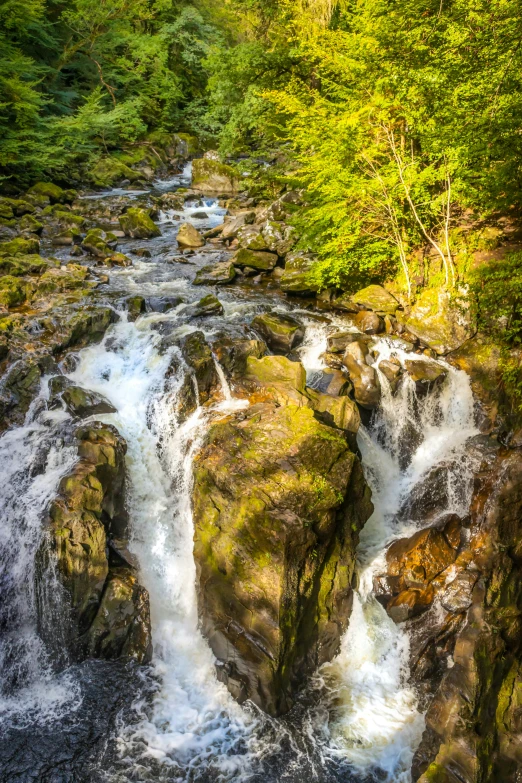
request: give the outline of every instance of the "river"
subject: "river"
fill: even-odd
[[[373,596],[372,585],[390,541],[418,529],[401,511],[407,499],[432,468],[451,458],[447,510],[465,515],[471,498],[471,470],[465,444],[475,433],[472,396],[467,375],[448,366],[444,385],[418,400],[413,382],[406,380],[395,397],[382,373],[383,399],[379,410],[357,436],[366,476],[372,488],[375,511],[362,533],[358,553],[358,586],[350,623],[337,658],[319,670],[288,716],[271,720],[250,703],[240,707],[215,676],[213,656],[198,627],[190,495],[192,460],[211,420],[246,403],[235,399],[222,374],[222,400],[210,408],[200,408],[180,425],[172,411],[183,377],[166,373],[178,348],[163,346],[162,335],[181,336],[200,328],[209,339],[217,335],[244,336],[254,315],[269,310],[289,311],[306,326],[306,338],[299,351],[311,386],[321,368],[328,333],[347,326],[342,317],[329,315],[320,322],[303,302],[286,300],[273,284],[249,282],[218,288],[225,314],[201,319],[188,318],[187,306],[213,290],[191,285],[197,269],[227,254],[211,244],[185,259],[190,263],[172,263],[176,232],[184,220],[203,230],[220,225],[226,212],[212,199],[187,201],[184,211],[161,213],[162,236],[152,240],[127,240],[119,248],[133,259],[133,267],[111,270],[109,283],[99,288],[98,299],[109,302],[121,315],[99,345],[87,347],[62,369],[74,383],[105,395],[117,411],[99,418],[116,426],[127,442],[128,500],[131,530],[130,550],[138,556],[142,582],[150,593],[154,655],[151,666],[141,668],[118,662],[89,661],[72,665],[60,655],[60,638],[49,648],[42,643],[37,608],[46,598],[35,594],[34,555],[41,541],[43,513],[62,476],[73,465],[72,420],[63,410],[47,410],[47,378],[22,427],[7,431],[0,439],[2,522],[0,526],[3,636],[0,657],[1,780],[17,783],[91,783],[218,781],[278,783],[300,781],[409,783],[411,759],[425,726],[414,689],[408,682],[409,636],[393,622]],[[148,313],[131,323],[124,308],[124,299],[133,293],[148,297],[182,296],[184,302],[166,313]],[[380,357],[416,358],[388,338],[380,338],[375,346]],[[404,461],[407,427],[419,433],[413,453]],[[156,185],[162,192],[187,184],[188,168],[183,177]],[[145,244],[152,257],[145,258],[135,252]],[[206,218],[192,216],[205,210]]]

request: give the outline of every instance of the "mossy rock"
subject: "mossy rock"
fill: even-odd
[[[38,239],[34,238],[24,238],[18,237],[9,241],[0,242],[0,257],[5,256],[13,256],[33,254],[38,254],[40,245]]]
[[[51,268],[41,275],[37,283],[37,291],[38,295],[43,295],[70,290],[87,288],[86,281],[88,274],[88,268],[77,264],[68,264],[64,269],[60,268]]]
[[[192,185],[195,189],[203,192],[216,193],[233,193],[237,192],[238,186],[238,179],[235,170],[231,167],[216,160],[204,158],[194,159],[192,166]]]
[[[112,234],[105,232],[102,229],[96,228],[90,230],[83,239],[82,246],[86,251],[97,258],[104,259],[110,256],[114,251],[114,246],[117,240]]]
[[[410,332],[438,354],[443,355],[454,351],[465,343],[474,334],[469,315],[462,301],[454,301],[449,293],[441,288],[423,290],[414,306],[404,315],[397,313],[397,318]]]
[[[28,233],[38,234],[43,229],[44,225],[31,214],[26,214],[20,219],[19,224],[19,228],[21,232]]]
[[[121,228],[128,237],[144,239],[161,236],[161,231],[151,218],[148,210],[137,208],[129,208],[124,214],[120,216],[119,221]]]
[[[27,299],[31,297],[34,287],[30,282],[21,278],[10,275],[3,275],[0,279],[0,306],[8,308],[19,306],[24,303]]]
[[[255,251],[269,251],[268,244],[259,226],[254,226],[246,225],[238,229],[237,236],[240,247],[246,250]]]
[[[34,205],[28,201],[24,199],[0,199],[0,204],[2,204],[10,206],[15,216],[20,217],[24,215],[34,213],[35,209]]]
[[[134,321],[142,314],[146,312],[146,302],[145,298],[139,295],[127,297],[126,304],[126,308],[128,313],[128,317],[129,321]]]
[[[351,298],[357,305],[362,305],[365,309],[384,314],[394,314],[401,305],[392,294],[380,285],[371,285],[356,292]]]
[[[68,411],[73,415],[80,418],[85,418],[94,415],[107,414],[116,412],[115,408],[106,398],[101,395],[78,386],[70,385],[62,393],[62,398]]]
[[[318,292],[320,287],[318,283],[314,282],[311,275],[316,259],[307,255],[295,253],[287,256],[283,275],[280,280],[280,287],[286,293],[300,295],[311,296]]]
[[[276,353],[288,353],[293,349],[300,345],[304,338],[305,334],[305,330],[302,324],[294,318],[285,314],[272,312],[256,316],[252,322],[252,326],[263,338],[271,349]]]
[[[65,190],[55,184],[47,182],[38,182],[27,191],[28,195],[47,198],[52,203],[65,203],[73,201],[77,194],[75,190]]]
[[[318,422],[310,408],[259,402],[246,411],[211,425],[203,448],[195,457],[193,499],[199,608],[203,630],[221,666],[221,676],[239,701],[249,698],[271,715],[285,713],[292,705],[297,691],[316,668],[336,655],[350,613],[351,589],[358,532],[371,512],[371,503],[360,465],[341,433]]]
[[[236,276],[236,271],[231,261],[225,261],[203,267],[198,271],[192,285],[223,285],[233,282]]]
[[[53,262],[36,254],[30,254],[25,256],[7,257],[0,258],[0,275],[11,275],[15,276],[34,275],[40,275],[51,266]]]
[[[128,166],[123,162],[111,157],[104,157],[99,160],[89,174],[89,180],[95,185],[101,187],[110,187],[115,185],[122,180],[127,179],[133,182],[141,178],[141,175]]]
[[[247,267],[261,271],[269,271],[273,270],[277,263],[278,257],[276,254],[268,252],[261,252],[249,249],[243,248],[236,252],[232,258],[232,261],[235,266],[242,267]]]

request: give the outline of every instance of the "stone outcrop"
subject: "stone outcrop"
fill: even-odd
[[[216,160],[208,158],[201,158],[193,160],[192,168],[192,184],[194,189],[207,193],[234,193],[237,191],[238,183],[236,172],[233,168]]]
[[[372,511],[370,496],[358,459],[339,430],[333,429],[318,421],[310,408],[293,404],[280,406],[267,399],[236,415],[213,424],[195,461],[193,500],[195,528],[195,555],[198,573],[199,607],[203,630],[219,662],[220,676],[239,701],[249,698],[272,715],[284,713],[291,707],[297,690],[316,667],[335,656],[350,613],[353,574],[358,532]]]
[[[288,315],[277,313],[266,313],[255,317],[252,322],[252,326],[261,336],[266,342],[270,349],[277,353],[287,354],[294,348],[299,346],[302,342],[304,338],[305,332],[304,328],[298,320]]]
[[[357,431],[360,421],[355,403],[346,396],[331,395],[307,388],[304,366],[281,356],[245,357],[241,351],[241,364],[246,363],[246,371],[234,375],[252,401],[250,408],[213,424],[196,459],[193,499],[200,613],[204,631],[219,662],[219,675],[239,701],[249,698],[270,714],[282,714],[291,707],[297,690],[316,667],[335,656],[351,608],[351,587],[358,533],[373,510],[358,458],[350,446],[349,434]]]
[[[113,568],[108,552],[109,541],[125,538],[127,522],[124,497],[126,444],[113,427],[96,422],[79,428],[76,432],[79,460],[70,473],[61,479],[57,496],[48,508],[47,531],[38,554],[40,587],[41,616],[53,609],[53,621],[62,625],[55,632],[66,638],[71,654],[77,658],[92,655],[109,658],[127,657],[143,663],[151,659],[150,621],[147,592],[139,585],[132,566],[128,564]],[[56,579],[49,578],[49,570],[55,571]]]

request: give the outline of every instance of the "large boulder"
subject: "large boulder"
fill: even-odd
[[[423,359],[417,359],[415,360],[406,360],[405,365],[406,371],[414,382],[418,393],[425,394],[432,388],[443,383],[447,375],[447,370],[437,362]]]
[[[312,279],[311,273],[316,260],[314,257],[299,253],[294,253],[287,256],[283,275],[280,280],[280,287],[286,293],[291,294],[312,296],[320,290],[320,285]]]
[[[161,236],[161,232],[159,228],[150,217],[149,210],[137,208],[128,208],[124,214],[119,217],[120,226],[125,235],[133,238],[142,239]]]
[[[233,168],[216,160],[205,158],[202,158],[193,160],[192,167],[192,185],[194,189],[207,193],[228,193],[232,194],[236,192],[238,187],[238,181],[236,172]]]
[[[66,388],[62,395],[62,398],[67,410],[74,416],[81,418],[85,418],[89,416],[96,415],[113,413],[117,410],[106,398],[101,395],[78,386],[71,385]]]
[[[223,337],[213,343],[212,349],[216,358],[228,376],[235,377],[242,377],[246,372],[248,356],[258,359],[264,356],[267,350],[267,346],[262,340],[254,339],[247,339]]]
[[[448,292],[442,289],[425,289],[409,312],[405,315],[397,316],[402,324],[414,335],[440,355],[444,355],[458,348],[472,336],[473,332],[469,315],[462,302],[454,302]]]
[[[106,232],[99,228],[94,228],[87,233],[82,242],[82,247],[89,253],[97,258],[104,259],[111,256],[117,243],[117,237],[110,232]]]
[[[194,285],[224,285],[232,282],[236,276],[236,271],[231,261],[223,261],[216,264],[203,267],[198,271],[193,282]]]
[[[242,248],[236,252],[232,258],[233,264],[238,267],[247,267],[261,271],[272,271],[277,264],[278,258],[276,254],[268,252],[256,251],[244,248]]]
[[[255,251],[268,251],[268,246],[260,227],[255,225],[247,225],[240,229],[237,236],[240,247]]]
[[[252,322],[252,327],[263,337],[270,349],[277,353],[287,354],[294,348],[301,344],[304,338],[305,330],[302,324],[297,320],[290,316],[277,313],[265,313],[254,318]]]
[[[76,196],[76,191],[70,190],[64,190],[60,187],[52,183],[46,182],[38,182],[26,191],[29,196],[43,197],[53,204],[58,203],[62,204],[73,201]]]
[[[385,329],[384,320],[376,313],[365,309],[357,314],[354,319],[354,324],[362,333],[371,335],[383,333]]]
[[[401,305],[392,294],[380,285],[370,285],[352,295],[353,302],[377,313],[386,314],[394,314]]]
[[[381,395],[381,389],[377,371],[367,363],[367,349],[365,343],[358,341],[349,343],[343,357],[343,363],[347,370],[354,389],[354,393],[355,399],[361,407],[371,410],[379,406]]]
[[[177,237],[177,242],[180,248],[198,248],[205,245],[205,240],[198,230],[192,225],[188,223],[183,223],[179,229]]]
[[[143,588],[131,595],[123,590],[116,596],[109,582],[118,575],[111,572],[107,547],[109,539],[125,534],[127,522],[124,497],[126,444],[113,427],[96,422],[77,429],[79,462],[61,480],[57,497],[50,504],[47,521],[47,534],[43,539],[38,553],[40,586],[39,595],[46,596],[40,611],[47,612],[54,605],[53,623],[62,623],[60,634],[67,639],[72,653],[80,657],[90,653],[113,658],[124,656],[143,662],[149,659],[151,650],[148,598]],[[114,637],[109,645],[93,643],[101,626]],[[50,596],[48,568],[53,568],[58,582]],[[142,633],[137,635],[132,629],[139,614]],[[111,601],[111,614],[117,624],[112,627],[111,618],[106,612]]]
[[[273,716],[285,712],[291,707],[297,690],[315,669],[336,654],[350,614],[355,553],[359,531],[372,511],[370,495],[357,457],[352,453],[343,434],[317,421],[311,408],[267,402],[253,405],[249,410],[212,424],[201,452],[195,457],[193,499],[199,611],[203,630],[219,663],[219,675],[239,702],[248,698]]]

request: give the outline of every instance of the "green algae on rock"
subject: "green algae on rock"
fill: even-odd
[[[150,216],[149,210],[145,209],[131,207],[127,209],[125,213],[119,217],[119,222],[122,230],[129,237],[141,239],[156,237],[161,236],[161,232],[159,228],[154,222]]]
[[[192,161],[192,186],[197,190],[207,193],[235,193],[238,186],[236,171],[231,167],[216,160],[205,158],[199,158]]]

